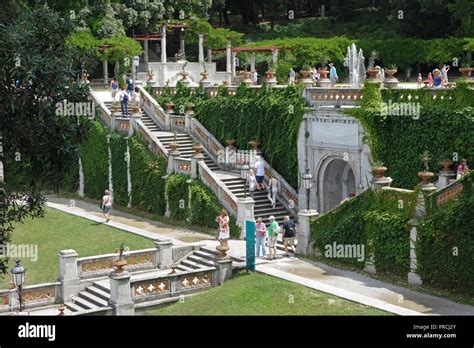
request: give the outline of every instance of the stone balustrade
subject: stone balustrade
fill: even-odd
[[[61,282],[53,282],[51,283],[37,284],[23,287],[22,292],[22,307],[26,309],[36,308],[38,307],[52,305],[57,302],[61,295]],[[19,299],[17,289],[12,289],[10,290],[0,291],[0,313],[15,311],[19,309]]]

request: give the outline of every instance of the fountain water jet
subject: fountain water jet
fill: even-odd
[[[352,45],[347,48],[347,53],[344,62],[344,66],[348,67],[349,71],[349,79],[351,87],[359,88],[363,82],[365,78],[366,72],[364,65],[365,60],[362,49],[357,50],[356,44],[352,43]]]

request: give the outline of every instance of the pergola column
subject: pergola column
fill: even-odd
[[[104,59],[103,64],[103,73],[104,83],[108,84],[108,63],[107,59]]]
[[[208,63],[212,63],[212,49],[210,48],[209,47],[207,51]]]
[[[226,53],[226,71],[228,76],[228,80],[227,81],[229,85],[231,84],[232,76],[232,64],[231,45],[231,41],[229,38],[227,42]]]
[[[232,76],[236,76],[236,52],[231,52],[232,60]]]
[[[166,29],[167,29],[166,25],[162,25],[161,45],[161,71],[160,82],[163,86],[167,78],[167,69],[166,62],[167,64],[166,44]]]
[[[277,63],[278,49],[273,49],[272,52],[272,62],[274,66],[275,64],[275,67]]]
[[[144,57],[145,69],[148,73],[149,67],[149,62],[148,47],[148,40],[145,40],[144,43]]]
[[[184,28],[182,28],[180,32],[180,49],[183,55],[185,54],[185,39]]]
[[[199,45],[198,62],[200,63],[204,63],[204,48],[203,46],[204,36],[201,32],[199,35]]]
[[[251,62],[251,72],[254,72],[255,70],[256,61],[256,57],[255,54],[252,54],[250,64]]]

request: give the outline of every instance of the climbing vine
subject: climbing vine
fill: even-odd
[[[113,191],[114,202],[123,206],[127,206],[129,199],[128,200],[127,179],[127,164],[125,156],[126,150],[126,139],[117,133],[113,133],[110,138],[110,148],[112,156],[112,181],[114,190]]]

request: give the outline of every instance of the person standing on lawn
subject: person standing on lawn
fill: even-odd
[[[101,208],[106,219],[106,222],[109,222],[110,218],[110,212],[112,208],[112,198],[108,190],[105,190],[104,195],[102,198],[102,201]]]
[[[222,209],[221,214],[217,216],[215,221],[219,224],[219,234],[218,239],[221,244],[221,246],[228,246],[228,239],[230,238],[229,217],[227,211],[224,209]]]
[[[275,221],[275,217],[272,215],[269,217],[270,225],[267,231],[268,235],[269,260],[275,260],[276,258],[276,247],[279,229],[278,223]],[[273,257],[272,254],[272,250],[273,252]]]
[[[283,237],[285,252],[285,256],[287,257],[289,256],[288,251],[288,246],[290,245],[293,253],[295,253],[295,243],[296,231],[296,227],[294,222],[290,220],[289,216],[285,216],[284,218],[283,227]]]
[[[257,219],[256,228],[256,257],[260,257],[260,248],[262,251],[262,256],[264,257],[266,256],[265,245],[266,231],[266,227],[262,220],[262,216]]]

